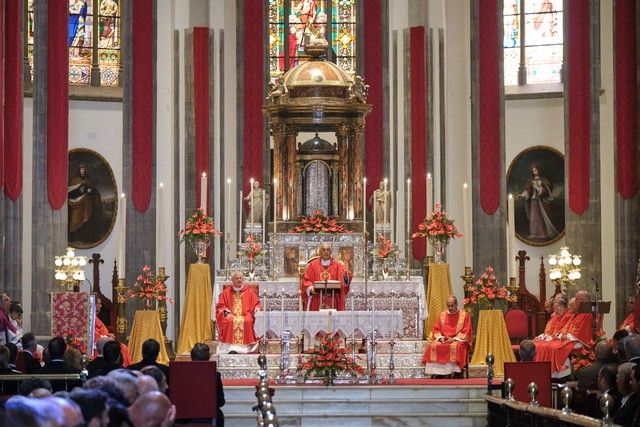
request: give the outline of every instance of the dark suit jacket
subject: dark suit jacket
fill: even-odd
[[[604,360],[596,360],[592,365],[581,370],[577,373],[578,387],[581,390],[593,390],[597,389],[597,376],[600,370],[606,361]]]
[[[104,360],[102,356],[99,356],[95,358],[87,365],[88,377],[92,378],[99,375],[100,371],[104,368],[105,364]]]
[[[110,372],[117,369],[121,369],[123,368],[122,364],[118,363],[119,364],[105,364],[101,370],[99,371],[98,375],[104,376],[108,374]]]
[[[632,393],[626,403],[622,406],[620,408],[613,418],[614,423],[619,424],[625,426],[631,425],[633,421],[635,414],[638,409],[640,405],[640,394]]]
[[[144,359],[137,363],[128,365],[127,369],[134,370],[140,370],[145,367],[150,365],[158,367],[164,374],[168,385],[169,381],[169,366],[158,363],[156,360],[146,360]]]
[[[35,372],[36,375],[51,374],[79,374],[80,371],[70,366],[63,361],[59,360],[47,362],[43,368],[41,368]],[[81,386],[81,380],[73,381],[55,380],[51,381],[53,392],[60,391],[70,391],[77,386]]]
[[[0,381],[0,394],[6,396],[13,395],[17,394],[17,390],[19,381],[13,380],[6,381]],[[9,375],[22,374],[18,371],[10,368],[0,368],[0,375]]]
[[[26,374],[31,374],[42,368],[39,361],[30,353],[23,350],[22,355],[24,361],[25,371]]]

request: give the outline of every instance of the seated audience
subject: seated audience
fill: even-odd
[[[42,367],[39,361],[36,356],[37,346],[37,342],[34,334],[30,332],[23,335],[22,340],[22,355],[24,362],[24,372],[27,374],[31,374],[37,371]]]
[[[150,338],[145,341],[142,345],[142,361],[129,365],[127,368],[131,370],[140,370],[147,366],[157,366],[167,377],[169,371],[168,366],[157,362],[157,359],[160,353],[160,344],[156,339]]]
[[[64,356],[64,361],[71,367],[80,371],[83,369],[82,362],[82,353],[78,349],[69,346],[66,350]]]
[[[133,403],[139,396],[138,392],[137,377],[133,372],[123,368],[122,368],[111,371],[107,376],[115,380],[118,386],[123,393],[128,403],[127,406]]]
[[[432,330],[433,339],[427,345],[422,360],[425,365],[425,373],[431,375],[449,375],[455,373],[461,373],[466,364],[472,340],[472,329],[470,316],[466,311],[458,309],[456,296],[451,295],[447,299],[447,309],[437,317]]]
[[[221,408],[225,403],[224,389],[220,372],[216,370],[216,399],[218,407],[216,421],[216,426],[224,427],[224,415]],[[201,343],[196,343],[190,352],[191,360],[194,361],[209,361],[211,356],[208,345]]]
[[[606,341],[600,341],[595,348],[595,361],[589,366],[580,370],[577,374],[578,383],[577,387],[582,390],[594,390],[598,388],[598,375],[602,367],[606,364],[611,362],[613,345]]]
[[[536,352],[536,347],[534,341],[527,339],[523,339],[519,345],[519,360],[523,362],[530,362],[534,361],[535,356]]]
[[[258,341],[254,331],[255,313],[261,310],[261,305],[258,297],[254,291],[244,286],[244,279],[241,272],[236,271],[231,274],[232,285],[225,288],[220,295],[216,307],[216,320],[219,336],[218,353],[228,353],[232,351],[240,353],[247,353],[254,350]]]
[[[52,383],[48,380],[35,377],[27,379],[21,381],[18,388],[18,394],[25,397],[30,395],[34,390],[39,389],[45,389],[50,391],[48,392],[52,392]]]
[[[0,375],[20,374],[20,372],[10,367],[9,363],[11,355],[10,354],[10,350],[5,346],[0,346]]]
[[[622,394],[620,407],[614,416],[613,421],[615,424],[626,425],[630,425],[633,421],[636,412],[640,404],[640,395],[634,393],[631,384],[631,380],[632,368],[636,365],[633,363],[627,362],[619,365],[616,380],[616,384],[618,391]]]
[[[88,389],[98,389],[107,394],[110,400],[124,407],[128,407],[130,403],[125,395],[125,391],[112,376],[98,376],[87,380],[82,387]]]
[[[617,364],[623,363],[627,359],[624,351],[624,346],[623,342],[625,338],[629,335],[628,331],[624,330],[619,330],[614,333],[611,341],[613,345],[612,358],[613,362]]]
[[[107,342],[114,340],[109,337],[101,337],[96,344],[97,356],[87,365],[88,377],[92,378],[98,375],[105,365],[103,355],[104,346],[105,346]]]
[[[106,375],[114,370],[123,368],[122,361],[121,347],[118,341],[113,340],[108,342],[104,345],[103,352],[103,358],[104,364],[103,368],[99,371],[99,375]]]
[[[627,361],[634,363],[640,363],[640,334],[632,334],[625,338],[623,342],[625,354],[627,358]]]
[[[57,397],[49,397],[38,399],[27,398],[20,396],[15,396],[6,401],[6,410],[10,413],[14,411],[20,412],[22,411],[32,414],[35,424],[30,425],[49,426],[76,426],[83,425],[83,419],[81,409],[75,402],[65,399]]]
[[[171,403],[167,396],[157,391],[146,393],[138,398],[129,408],[129,417],[134,427],[156,426],[173,425],[176,414],[176,408]]]
[[[39,374],[76,374],[81,371],[70,366],[64,361],[64,355],[67,349],[66,341],[61,337],[54,337],[49,342],[47,347],[50,359],[52,359],[34,373]]]
[[[166,394],[168,389],[168,385],[166,377],[160,368],[153,365],[149,365],[142,368],[141,371],[144,374],[152,377],[156,382],[158,386],[158,390]]]
[[[16,329],[16,333],[8,331],[9,342],[15,344],[19,344],[24,332],[21,325],[22,323],[22,318],[23,310],[21,306],[18,302],[14,301],[10,303],[9,313],[9,317],[11,322]]]
[[[112,338],[110,339],[115,340],[115,335],[109,332],[109,331],[105,324],[99,319],[98,314],[102,307],[102,303],[100,298],[96,297],[96,310],[94,332],[94,343],[98,342],[100,338],[105,337]],[[122,366],[127,367],[131,362],[130,353],[129,355],[128,347],[124,344],[120,343],[121,348]],[[94,356],[97,356],[97,353],[94,353]]]
[[[636,334],[640,331],[636,331],[634,326],[635,318],[634,312],[635,308],[636,299],[636,295],[632,295],[628,297],[627,306],[627,310],[628,314],[627,316],[618,327],[617,330],[625,330],[630,333]]]
[[[598,418],[605,417],[600,407],[600,399],[602,395],[606,393],[613,398],[613,405],[610,410],[610,415],[616,414],[620,406],[622,395],[618,390],[616,385],[618,368],[615,364],[607,363],[600,368],[597,379],[597,400],[598,404],[593,408],[589,408],[588,415]]]
[[[81,409],[85,425],[90,426],[105,426],[109,424],[108,411],[108,394],[99,389],[94,389],[76,388],[70,393],[69,398],[77,404]]]

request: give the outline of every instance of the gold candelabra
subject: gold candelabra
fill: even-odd
[[[161,325],[161,326],[165,348],[170,359],[175,359],[175,353],[173,352],[173,348],[172,341],[168,340],[166,332],[168,319],[168,312],[166,299],[162,299],[158,301],[158,313]],[[157,280],[161,282],[166,286],[166,281],[170,276],[166,276],[165,267],[159,267],[158,269]],[[166,292],[164,292],[162,296],[166,296]]]
[[[87,264],[87,260],[85,256],[76,256],[74,249],[68,246],[65,255],[59,256],[55,256],[54,265],[55,263],[55,278],[61,286],[66,287],[68,291],[75,291],[79,286],[80,282],[85,280],[84,268]]]
[[[126,302],[126,296],[125,294],[127,289],[125,283],[125,278],[118,278],[118,284],[116,288],[118,305],[117,309],[116,338],[121,342],[126,342],[127,327]]]

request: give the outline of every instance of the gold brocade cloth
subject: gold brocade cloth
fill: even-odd
[[[504,375],[504,362],[515,362],[516,360],[509,338],[502,310],[480,310],[475,343],[471,365],[486,365],[485,359],[488,353],[494,354],[494,371],[495,375],[500,376]]]
[[[452,294],[449,265],[440,263],[436,264],[430,262],[428,276],[426,298],[428,318],[425,320],[424,331],[424,338],[428,339],[432,331],[433,326],[440,313],[447,309],[446,300],[448,296]]]
[[[199,342],[205,343],[213,338],[212,329],[211,313],[212,297],[212,289],[210,268],[208,264],[191,264],[189,270],[185,292],[186,292],[179,337],[177,349],[177,354],[189,353],[195,344]]]
[[[137,310],[135,314],[128,346],[130,350],[132,363],[136,363],[142,360],[142,344],[148,339],[152,338],[156,340],[160,343],[160,352],[157,359],[158,363],[169,365],[169,358],[165,348],[163,335],[158,311],[152,310]]]

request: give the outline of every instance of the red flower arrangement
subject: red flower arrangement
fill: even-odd
[[[594,351],[590,348],[584,347],[579,348],[581,349],[574,349],[570,355],[570,359],[572,375],[574,375],[579,371],[585,368],[590,366],[595,360],[595,355]]]
[[[167,301],[174,304],[174,300],[166,296],[167,288],[163,281],[157,279],[157,278],[152,272],[150,266],[144,265],[142,274],[138,275],[135,283],[132,288],[127,291],[130,298],[139,298],[143,301],[150,302],[154,300],[163,301]]]
[[[245,243],[240,245],[242,249],[241,254],[245,255],[249,261],[253,261],[256,258],[264,254],[264,252],[260,243],[254,241],[253,235],[249,234],[246,239]]]
[[[383,259],[393,257],[397,255],[398,250],[397,246],[392,243],[390,239],[383,234],[380,234],[377,239],[377,242],[374,248],[371,252],[372,256]]]
[[[212,218],[206,215],[202,208],[198,208],[194,214],[186,220],[185,228],[179,231],[178,234],[180,241],[187,241],[190,243],[200,240],[208,241],[214,235],[222,236],[223,234],[215,228],[214,223]]]
[[[509,291],[497,281],[493,267],[487,266],[485,271],[475,283],[475,285],[470,285],[467,289],[467,296],[464,300],[465,308],[471,304],[477,304],[485,309],[487,307],[492,308],[497,301],[516,302],[517,296],[511,295]]]
[[[301,224],[290,231],[296,233],[345,233],[349,231],[337,223],[335,219],[330,218],[319,210],[316,210],[312,216],[305,218],[301,218]]]
[[[321,339],[319,343],[312,348],[308,350],[306,355],[298,355],[299,363],[296,371],[304,373],[304,380],[306,380],[311,376],[317,376],[327,378],[338,373],[346,373],[355,376],[364,374],[364,369],[358,365],[357,361],[347,355],[351,352],[351,349],[342,346],[342,339],[328,336]]]
[[[442,211],[442,205],[436,204],[436,210],[431,213],[430,217],[426,218],[418,227],[418,231],[412,234],[412,238],[425,237],[431,240],[439,241],[445,244],[448,244],[450,239],[458,238],[462,237],[462,234],[458,232],[454,224],[454,220],[448,217],[446,211]]]
[[[68,347],[72,347],[76,349],[82,353],[82,354],[86,354],[86,345],[83,340],[79,339],[77,336],[76,331],[70,330],[65,333],[63,338]]]

